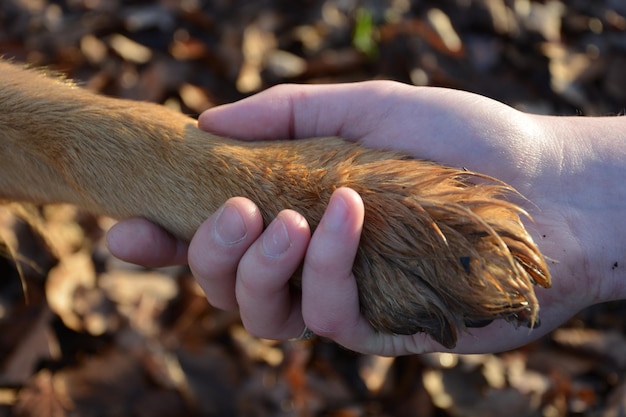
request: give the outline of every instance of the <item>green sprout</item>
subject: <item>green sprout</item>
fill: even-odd
[[[355,21],[355,27],[352,42],[354,47],[359,51],[363,53],[373,60],[378,54],[378,48],[376,40],[377,35],[376,28],[374,25],[372,13],[368,10],[364,8],[359,8],[356,10]]]

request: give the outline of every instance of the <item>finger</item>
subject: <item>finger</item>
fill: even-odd
[[[217,107],[205,111],[199,118],[199,127],[204,130],[244,140],[288,139],[324,136],[340,136],[350,140],[358,140],[377,127],[382,115],[389,110],[384,106],[374,106],[370,103],[381,101],[376,97],[387,96],[390,91],[402,88],[401,84],[384,81],[330,85],[282,85],[274,87],[238,102]]]
[[[236,310],[238,306],[235,297],[235,283],[238,266],[241,259],[244,254],[261,233],[263,228],[263,221],[256,205],[246,198],[236,197],[229,200],[213,215],[199,227],[192,240],[189,247],[188,261],[191,270],[198,283],[203,290],[210,304],[218,308],[228,310]]]
[[[433,350],[432,342],[426,335],[400,336],[382,333],[375,330],[360,312],[359,293],[356,279],[352,271],[359,243],[364,220],[364,209],[363,202],[358,193],[348,188],[339,188],[333,194],[323,217],[313,235],[309,244],[303,270],[302,294],[302,314],[307,327],[316,334],[333,340],[348,349],[367,354],[394,356],[412,353],[422,353]]]
[[[109,229],[106,236],[108,248],[114,256],[125,261],[149,267],[158,267],[187,263],[187,244],[175,238],[159,226],[143,218],[133,218],[117,223]]]
[[[356,192],[347,188],[339,188],[332,196],[326,211],[309,244],[303,270],[303,303],[302,308],[304,319],[308,327],[316,334],[330,338],[345,346],[359,343],[361,338],[373,330],[360,314],[357,284],[352,269],[358,246],[364,218],[363,202]]]
[[[302,315],[307,327],[315,334],[331,339],[348,349],[363,353],[390,356],[429,352],[440,349],[426,334],[406,335],[392,335],[376,331],[360,312],[359,293],[356,279],[352,271],[359,244],[365,216],[365,211],[362,199],[354,190],[347,188],[339,188],[334,192],[323,216],[309,243],[303,269],[302,294]]]
[[[304,327],[301,312],[300,296],[295,294],[290,284],[290,279],[303,260],[310,237],[310,229],[304,217],[292,210],[283,210],[267,228],[260,239],[248,250],[241,262],[237,278],[236,293],[242,321],[247,330],[259,337],[274,339],[286,339],[293,338],[301,334]]]

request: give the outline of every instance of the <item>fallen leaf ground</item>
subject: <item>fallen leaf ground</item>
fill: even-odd
[[[626,302],[615,302],[586,310],[543,339],[514,351],[493,355],[433,354],[392,359],[352,354],[328,342],[282,343],[254,339],[240,326],[237,316],[210,308],[186,268],[148,270],[120,262],[107,253],[102,236],[112,221],[84,214],[67,205],[39,208],[0,207],[0,233],[4,255],[0,262],[0,416],[330,416],[547,416],[626,416]],[[284,82],[340,82],[382,78],[416,84],[450,87],[476,92],[533,113],[598,115],[623,113],[626,108],[626,3],[616,0],[583,1],[477,0],[420,1],[398,0],[381,2],[352,0],[256,1],[3,0],[0,4],[0,53],[23,62],[51,66],[89,88],[109,95],[160,102],[192,114]],[[28,225],[15,212],[29,209],[38,212],[40,224]],[[39,234],[44,227],[47,243]]]

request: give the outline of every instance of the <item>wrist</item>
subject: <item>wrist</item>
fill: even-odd
[[[578,295],[586,305],[626,298],[626,223],[623,218],[626,199],[626,147],[622,145],[626,140],[626,117],[549,117],[542,120],[549,134],[544,144],[544,153],[547,159],[543,164],[552,177],[548,182],[553,189],[545,198],[553,200],[550,209],[558,210],[569,230],[572,245],[566,245],[553,253],[557,260],[562,256],[563,262],[569,263],[573,276],[581,275]]]

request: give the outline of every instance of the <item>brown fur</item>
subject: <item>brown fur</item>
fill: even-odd
[[[282,209],[292,208],[304,214],[313,228],[317,225],[333,190],[343,185],[360,192],[365,204],[365,226],[354,268],[360,290],[361,310],[375,328],[404,335],[424,331],[448,348],[455,346],[458,330],[498,318],[531,325],[536,324],[538,305],[532,285],[550,286],[550,276],[544,259],[520,220],[521,208],[503,198],[513,190],[502,183],[480,175],[409,158],[400,153],[371,150],[338,138],[246,143],[223,138],[200,131],[194,120],[158,105],[107,98],[96,95],[65,82],[0,61],[0,198],[39,203],[70,202],[93,212],[120,218],[142,216],[158,223],[178,237],[189,241],[198,226],[230,196],[246,196],[258,204],[267,223]]]

